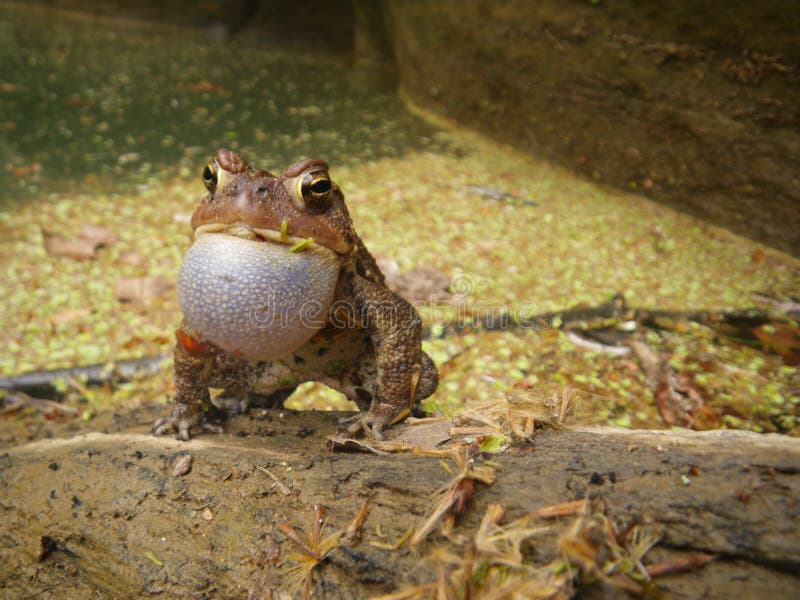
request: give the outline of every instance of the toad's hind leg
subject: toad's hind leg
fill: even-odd
[[[423,376],[429,376],[433,366],[429,359],[421,350],[421,320],[413,306],[387,289],[370,280],[354,275],[344,293],[349,293],[349,298],[356,310],[361,326],[368,332],[374,348],[376,369],[374,389],[370,409],[347,422],[345,430],[348,435],[354,435],[362,432],[370,434],[376,439],[382,439],[382,429],[402,420],[409,415],[418,398],[417,387],[422,383],[421,391],[428,395],[435,389],[435,382],[429,382]]]

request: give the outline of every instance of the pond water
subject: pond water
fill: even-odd
[[[0,375],[152,355],[169,355],[179,315],[173,286],[182,254],[189,243],[188,217],[204,193],[200,172],[218,147],[237,149],[255,166],[276,171],[305,156],[325,159],[344,192],[360,235],[392,276],[410,272],[423,284],[439,277],[454,281],[456,296],[439,286],[440,304],[420,303],[425,323],[481,305],[540,312],[600,304],[619,291],[632,306],[687,310],[751,308],[759,297],[779,304],[800,296],[800,263],[795,259],[629,193],[598,185],[408,107],[394,94],[370,92],[353,85],[346,59],[287,53],[242,39],[220,40],[207,32],[35,10],[20,10],[2,4],[0,17],[0,266],[5,274],[2,285]],[[663,426],[653,401],[653,385],[638,362],[581,346],[555,329],[476,331],[429,339],[425,344],[441,369],[442,385],[434,400],[448,413],[507,392],[575,390],[588,420],[646,427]],[[690,324],[682,331],[646,331],[645,340],[678,372],[684,373],[704,398],[714,425],[797,433],[800,374],[788,356],[731,342],[702,325]],[[84,407],[166,401],[172,387],[167,367],[159,377],[109,390],[79,390],[75,401]],[[85,224],[100,228],[110,240],[85,261],[51,254],[45,247],[45,233],[79,238]],[[315,385],[292,398],[294,407],[341,408],[344,400]],[[120,300],[120,280],[145,281],[154,288],[127,303]],[[792,347],[798,331],[790,325],[785,333]]]
[[[213,33],[35,9],[29,12],[7,8],[0,13],[0,116],[0,146],[3,152],[4,199],[63,190],[65,185],[81,190],[101,183],[111,190],[177,176],[191,177],[213,149],[224,146],[240,150],[258,163],[278,167],[307,156],[323,156],[332,164],[340,165],[400,154],[408,149],[438,148],[434,128],[407,113],[395,94],[363,93],[350,84],[347,60],[341,57],[303,56],[248,43],[216,38]]]

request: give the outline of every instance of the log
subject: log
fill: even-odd
[[[339,413],[262,410],[229,420],[225,434],[197,436],[188,442],[150,436],[148,428],[163,406],[103,414],[89,424],[47,425],[49,438],[11,445],[0,452],[0,597],[57,597],[132,598],[158,594],[163,597],[287,598],[293,565],[302,562],[304,533],[314,529],[315,507],[326,507],[322,537],[347,527],[369,498],[360,538],[334,547],[313,570],[310,588],[316,598],[367,598],[437,581],[437,562],[428,557],[438,548],[463,556],[489,506],[503,505],[504,523],[548,506],[588,498],[602,501],[607,519],[622,533],[634,522],[658,532],[660,542],[647,558],[662,565],[713,554],[715,561],[654,580],[659,591],[681,597],[794,597],[800,581],[800,439],[735,431],[642,431],[587,427],[535,433],[532,440],[490,457],[496,480],[491,486],[476,482],[447,538],[436,528],[414,549],[396,544],[431,513],[431,494],[454,480],[442,457],[400,453],[378,455],[328,450],[327,439],[335,434]],[[524,550],[530,564],[545,564],[560,556],[558,541],[576,517],[542,521],[545,531]],[[625,596],[623,591],[601,583],[580,584],[586,597]],[[480,465],[486,457],[478,453],[473,464]],[[7,420],[0,429],[19,427]],[[412,425],[393,428],[400,435]]]

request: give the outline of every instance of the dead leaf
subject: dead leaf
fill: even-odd
[[[146,265],[147,261],[146,257],[136,250],[131,249],[120,252],[118,259],[118,262],[125,265],[136,267],[140,267]]]
[[[434,267],[428,266],[420,266],[401,274],[391,267],[384,270],[388,287],[410,302],[428,302],[434,298],[441,301],[451,298],[452,294],[447,290],[451,282],[451,278],[444,272]],[[384,269],[386,261],[380,261],[379,265]]]
[[[61,235],[48,232],[42,228],[42,232],[45,248],[49,255],[53,256],[73,258],[81,260],[86,260],[94,257],[96,249],[100,246],[108,246],[118,241],[118,236],[111,230],[98,226],[86,224],[82,227],[79,237],[69,238]]]
[[[796,365],[800,364],[800,327],[790,323],[775,322],[763,325],[752,330],[753,335],[757,338],[765,351],[777,354],[783,357],[788,365]]]
[[[40,172],[42,168],[40,163],[36,162],[29,165],[24,165],[13,169],[13,173],[14,177],[24,177],[31,174]]]
[[[188,91],[211,92],[220,92],[224,90],[224,87],[206,80],[203,80],[195,82],[183,82],[179,84],[179,87]]]
[[[655,402],[660,416],[665,425],[685,427],[695,430],[705,430],[718,428],[720,423],[720,417],[707,406],[705,399],[688,374],[675,371],[664,361],[654,395]]]
[[[118,241],[118,236],[114,231],[100,226],[88,224],[84,224],[81,230],[80,238],[92,242],[97,246],[110,246]]]
[[[45,249],[50,256],[70,258],[81,260],[86,260],[94,257],[97,245],[93,241],[80,238],[76,238],[70,239],[60,235],[42,231]]]
[[[329,437],[327,441],[328,449],[334,451],[340,450],[357,451],[369,453],[377,455],[384,455],[388,452],[379,449],[374,446],[353,438]]]
[[[453,425],[453,420],[449,418],[442,418],[438,419],[426,419],[421,422],[408,421],[405,427],[399,428],[397,435],[393,437],[393,441],[405,443],[410,445],[418,449],[435,449],[451,439],[450,429]]]
[[[144,276],[140,277],[121,278],[117,280],[116,289],[116,296],[119,301],[124,302],[135,302],[145,304],[150,303],[156,299],[163,296],[174,287],[174,282],[166,277],[160,276]]]
[[[71,322],[88,316],[91,312],[87,309],[83,308],[81,309],[67,309],[56,314],[49,318],[49,322],[54,325],[59,325]]]

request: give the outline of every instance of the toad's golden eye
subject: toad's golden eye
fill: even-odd
[[[218,174],[217,176],[218,168],[215,160],[206,165],[203,171],[203,181],[205,185],[209,192],[213,192],[217,185],[218,181]]]
[[[327,172],[322,170],[308,172],[302,179],[300,187],[301,194],[306,206],[314,210],[325,210],[330,204],[330,195],[333,185]]]

